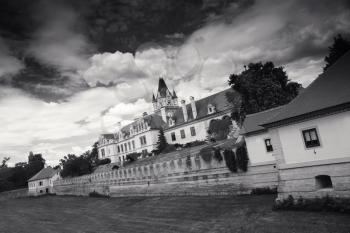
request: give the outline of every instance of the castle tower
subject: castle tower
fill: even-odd
[[[152,101],[155,113],[157,113],[162,116],[163,120],[166,122],[167,117],[171,115],[179,106],[178,105],[178,99],[175,90],[172,91],[174,92],[170,92],[163,78],[159,78],[158,89],[156,96],[156,98],[153,94],[152,99]]]

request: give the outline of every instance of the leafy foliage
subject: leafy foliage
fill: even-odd
[[[230,127],[232,124],[231,118],[230,117],[226,117],[226,118],[219,120],[221,119],[215,119],[210,121],[210,123],[208,133],[212,135],[215,140],[222,140],[226,139],[230,131]]]
[[[324,68],[322,69],[325,71],[332,65],[342,56],[348,51],[350,50],[350,40],[343,38],[341,34],[338,34],[334,39],[333,43],[331,47],[329,47],[329,53],[325,58],[324,60],[326,64]]]
[[[301,197],[295,200],[293,196],[289,195],[288,198],[281,201],[277,201],[274,206],[274,210],[290,210],[313,211],[330,211],[335,212],[350,213],[350,198],[335,198],[327,196],[321,198],[317,197],[312,199],[305,199]]]
[[[299,90],[302,86],[298,83],[289,81],[286,73],[282,67],[275,67],[272,62],[267,62],[264,64],[260,62],[258,63],[250,63],[247,69],[239,74],[231,74],[229,78],[229,85],[241,95],[241,106],[238,111],[232,113],[233,119],[241,126],[246,114],[251,114],[289,103],[294,98],[298,95]],[[228,100],[232,102],[232,98],[228,98]]]
[[[76,155],[72,154],[68,154],[67,156],[63,156],[65,157],[59,161],[61,161],[62,170],[61,173],[60,173],[62,177],[70,177],[79,176],[91,173],[93,169],[92,165],[86,157],[87,156],[82,155],[78,157]]]
[[[1,163],[0,168],[4,168],[7,167],[7,163],[10,159],[10,157],[4,157],[2,161],[2,165]]]
[[[140,156],[143,156],[141,155],[143,154],[139,153],[134,152],[134,153],[127,154],[126,157],[126,161],[129,162],[133,162],[137,160]]]
[[[226,164],[226,165],[231,172],[237,172],[237,166],[235,154],[232,150],[225,149],[224,152],[224,156]]]
[[[201,157],[206,163],[210,163],[212,159],[214,150],[215,149],[211,146],[207,146],[203,148],[202,148],[199,153]]]
[[[248,167],[248,162],[249,160],[247,151],[246,146],[246,144],[245,143],[238,147],[236,151],[237,163],[238,168],[242,170],[243,171],[247,171]]]
[[[215,148],[214,151],[214,159],[219,162],[220,162],[224,159],[223,158],[221,154],[221,149],[219,148]]]
[[[41,154],[34,154],[30,151],[28,158],[28,162],[21,162],[16,164],[15,167],[7,167],[6,163],[5,161],[5,166],[0,167],[0,192],[15,189],[26,187],[27,183],[27,180],[31,178],[43,168],[45,163],[45,159],[43,159]]]

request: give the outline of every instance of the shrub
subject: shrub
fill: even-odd
[[[277,210],[288,210],[311,211],[328,211],[335,212],[350,213],[350,199],[348,198],[334,198],[327,196],[321,198],[317,197],[312,199],[305,199],[301,197],[300,197],[296,200],[290,195],[288,198],[281,201],[277,201],[272,209]]]
[[[89,193],[89,197],[101,198],[101,197],[105,198],[109,198],[109,196],[104,194],[101,194],[95,191]]]
[[[142,154],[140,153],[135,152],[133,153],[127,154],[126,157],[126,161],[129,162],[133,162],[137,160]]]
[[[169,144],[163,149],[162,153],[169,153],[175,151],[176,151],[176,146],[171,144]]]
[[[225,149],[224,152],[224,156],[226,164],[226,165],[231,172],[237,172],[237,165],[236,161],[235,154],[232,150]]]
[[[192,166],[191,157],[189,156],[187,156],[186,161],[186,167],[190,169],[192,168]]]
[[[193,147],[203,145],[207,143],[205,141],[201,141],[197,140],[192,142],[187,143],[184,145],[182,146],[185,148]]]
[[[109,158],[104,158],[106,159],[98,160],[97,165],[97,166],[102,165],[108,164],[112,162],[111,161]]]
[[[199,153],[204,161],[207,163],[211,162],[212,157],[214,149],[212,146],[208,146],[203,148],[202,148]]]
[[[248,167],[248,162],[249,160],[245,143],[238,147],[236,151],[237,159],[237,164],[238,168],[242,170],[243,171],[247,171]]]
[[[254,195],[272,194],[276,194],[277,193],[277,189],[276,187],[272,188],[268,187],[264,187],[260,188],[256,188],[252,189],[251,194]]]
[[[223,158],[221,154],[221,149],[219,148],[215,148],[214,151],[214,159],[219,162],[222,162]]]
[[[118,170],[119,168],[119,166],[118,165],[114,165],[112,168],[112,170]]]

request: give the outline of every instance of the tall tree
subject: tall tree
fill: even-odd
[[[0,166],[0,168],[7,168],[7,163],[10,159],[10,157],[4,157]]]
[[[241,106],[238,111],[232,113],[232,118],[241,124],[246,114],[251,114],[289,103],[292,99],[296,97],[301,87],[300,83],[290,82],[286,73],[282,67],[275,67],[272,62],[267,62],[264,64],[260,62],[258,63],[250,63],[246,69],[239,74],[231,74],[229,78],[229,85],[241,95]],[[229,102],[232,98],[228,98]]]
[[[166,139],[164,133],[163,129],[160,129],[159,133],[158,138],[156,149],[156,153],[158,154],[162,152],[166,147],[167,149],[168,144]]]
[[[329,47],[329,53],[325,58],[324,60],[326,63],[325,67],[322,69],[325,71],[333,64],[342,56],[348,51],[350,50],[350,42],[348,39],[344,38],[343,38],[341,34],[338,34],[334,39],[332,46]]]

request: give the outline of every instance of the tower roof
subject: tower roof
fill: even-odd
[[[178,97],[177,96],[175,90],[173,90],[173,95],[172,96],[174,99]]]
[[[160,97],[166,97],[167,90],[168,91],[169,91],[167,86],[163,78],[159,78],[158,91],[157,97],[159,97],[158,95],[159,93]]]

